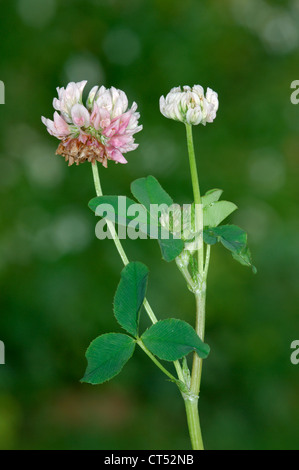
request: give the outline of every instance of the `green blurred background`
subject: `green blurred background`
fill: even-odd
[[[1,3],[0,79],[6,84],[6,103],[0,107],[0,190],[1,194],[0,257],[1,300],[0,338],[6,345],[6,365],[0,366],[0,449],[190,449],[183,405],[177,390],[139,350],[117,378],[99,387],[79,383],[86,366],[84,353],[91,340],[106,331],[120,331],[112,314],[112,302],[122,266],[112,241],[97,241],[94,231],[96,220],[86,203],[94,196],[90,164],[68,167],[62,158],[54,155],[58,141],[48,135],[39,116],[53,116],[52,100],[58,86],[88,78],[87,88],[97,84],[125,89],[130,102],[137,101],[144,130],[135,136],[140,148],[128,155],[129,164],[100,168],[104,193],[129,195],[130,181],[152,173],[179,203],[191,202],[192,194],[183,125],[166,119],[159,113],[158,100],[174,86],[200,84],[219,92],[220,108],[214,125],[194,127],[202,193],[216,187],[224,189],[224,198],[235,202],[240,208],[229,220],[247,230],[258,275],[235,262],[223,247],[213,247],[208,289],[206,341],[211,345],[211,354],[204,364],[200,410],[205,446],[209,449],[298,449],[299,367],[290,363],[290,343],[299,337],[298,292],[299,242],[298,199],[299,107],[290,103],[290,83],[299,78],[299,1],[241,0],[59,0],[16,0]],[[163,263],[156,241],[127,241],[123,243],[131,260],[142,260],[151,269],[148,297],[159,318],[179,317],[193,323],[194,301],[174,263]]]

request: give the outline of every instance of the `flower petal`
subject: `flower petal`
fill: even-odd
[[[81,104],[76,104],[72,107],[71,112],[71,114],[72,120],[75,125],[79,127],[88,127],[90,123],[90,115],[87,109]]]

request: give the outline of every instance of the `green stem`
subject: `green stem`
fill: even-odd
[[[178,256],[176,259],[176,263],[180,271],[185,279],[187,283],[187,285],[190,291],[194,293],[196,289],[196,284],[192,278],[192,277],[189,272],[188,267],[185,263],[181,262],[181,261]]]
[[[107,226],[112,238],[113,238],[116,247],[122,260],[124,265],[128,265],[129,261],[123,248],[119,238],[117,235],[114,224],[110,221],[106,219]],[[97,196],[103,196],[103,194],[100,181],[98,169],[96,161],[94,161],[91,166],[92,166],[92,170],[93,174],[94,184]],[[157,321],[154,317],[150,319]]]
[[[195,295],[196,301],[196,322],[195,329],[199,337],[204,341],[205,321],[205,297],[206,299],[205,289],[202,289],[199,293]],[[194,352],[193,359],[191,379],[191,393],[197,396],[199,395],[202,369],[203,360]]]
[[[199,418],[198,411],[198,399],[192,400],[185,400],[186,413],[188,425],[192,447],[193,450],[204,450],[203,442],[202,437]]]
[[[110,221],[106,220],[109,231],[124,265],[126,266],[129,262],[129,260],[123,248],[119,238],[116,232],[114,224]],[[97,196],[103,196],[97,163],[96,161],[91,164],[92,168],[94,183],[95,188]],[[153,324],[158,321],[147,299],[144,299],[144,307],[149,317]],[[179,380],[184,382],[184,378],[182,370],[179,361],[174,361],[174,365],[178,375]]]
[[[197,168],[193,142],[192,129],[192,125],[186,124],[186,134],[191,176],[195,207],[195,225],[198,243],[198,288],[195,293],[196,303],[196,318],[195,329],[199,337],[203,340],[205,327],[205,308],[206,286],[206,275],[204,263],[203,221],[203,214]],[[189,431],[193,449],[203,449],[202,439],[199,420],[198,409],[198,398],[190,403],[186,402],[186,409]],[[200,388],[202,369],[202,359],[194,352],[191,377],[191,393],[194,397],[198,397]],[[209,251],[205,255],[209,257]]]
[[[195,223],[196,231],[198,234],[198,266],[200,274],[204,273],[203,272],[203,233],[203,215],[198,177],[197,167],[194,149],[192,131],[192,125],[186,123],[186,131],[188,152],[192,184],[193,190],[195,209]]]
[[[189,158],[190,167],[192,184],[193,188],[194,198],[194,202],[197,204],[201,204],[201,200],[199,184],[198,178],[197,167],[195,156],[193,140],[192,129],[192,125],[188,124],[186,124],[186,128],[187,142]]]
[[[172,381],[177,382],[177,379],[166,369],[164,367],[156,358],[146,347],[140,338],[139,337],[136,341],[136,342],[147,355],[157,366],[164,374],[168,376],[168,378]]]

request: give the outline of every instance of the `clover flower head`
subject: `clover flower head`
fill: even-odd
[[[203,87],[199,85],[194,85],[192,88],[184,85],[183,90],[179,87],[172,88],[165,98],[161,95],[160,100],[160,111],[165,117],[188,124],[194,125],[210,123],[216,118],[216,114],[219,106],[218,98],[218,94],[208,87],[205,94]]]
[[[53,106],[55,110],[53,121],[42,116],[42,121],[46,126],[49,133],[62,141],[55,153],[63,156],[69,165],[82,163],[87,160],[91,162],[100,161],[107,168],[107,161],[112,160],[118,163],[127,163],[124,154],[139,147],[134,140],[134,134],[140,131],[142,127],[138,122],[140,115],[137,111],[137,106],[135,102],[128,110],[128,99],[124,92],[113,87],[107,90],[104,86],[91,88],[85,107],[82,101],[82,94],[87,81],[82,81],[77,83],[72,82],[68,84],[66,88],[57,88],[58,98],[53,99]]]

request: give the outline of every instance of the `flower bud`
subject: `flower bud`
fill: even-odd
[[[186,124],[196,125],[201,124],[205,125],[208,122],[212,122],[215,118],[219,106],[217,93],[208,88],[205,96],[204,89],[199,85],[194,85],[192,88],[188,86],[184,86],[182,91],[180,87],[172,88],[166,97],[162,96],[160,98],[160,111],[167,118],[183,122]]]

